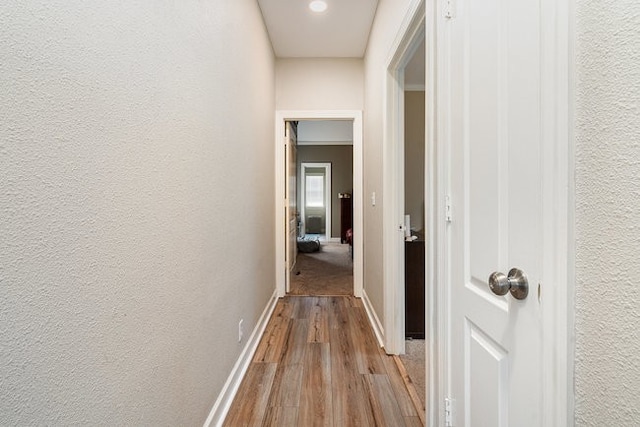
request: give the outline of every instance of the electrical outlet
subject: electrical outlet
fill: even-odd
[[[238,341],[239,343],[242,342],[243,337],[244,333],[243,326],[243,319],[240,319],[238,326]]]

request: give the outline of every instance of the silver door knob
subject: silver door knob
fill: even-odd
[[[508,292],[511,292],[512,296],[518,300],[522,300],[526,298],[528,294],[528,289],[529,289],[527,277],[523,271],[517,268],[513,268],[509,271],[508,276],[500,272],[495,272],[491,274],[488,281],[490,289],[497,295],[504,295]]]

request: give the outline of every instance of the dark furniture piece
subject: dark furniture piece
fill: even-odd
[[[342,193],[339,195],[340,201],[340,235],[341,243],[347,243],[347,231],[352,228],[352,199],[350,193]]]
[[[405,336],[418,339],[424,339],[425,335],[425,244],[424,240],[417,240],[413,241],[405,241]]]

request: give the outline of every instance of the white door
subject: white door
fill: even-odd
[[[456,0],[454,17],[449,20],[449,87],[450,185],[452,221],[449,225],[450,317],[449,355],[450,369],[450,394],[454,408],[454,426],[540,426],[542,418],[542,326],[537,287],[542,273],[541,124],[540,2],[527,0]],[[509,291],[505,296],[496,295],[488,285],[489,275],[496,271],[507,274],[515,266],[528,276],[529,292],[526,299],[518,300]]]
[[[287,175],[285,178],[285,207],[286,211],[285,216],[286,226],[286,260],[287,270],[285,274],[286,280],[286,291],[289,292],[290,274],[295,266],[297,255],[297,225],[298,221],[297,202],[297,184],[296,133],[293,128],[291,122],[286,122],[285,130],[286,158],[286,167]]]

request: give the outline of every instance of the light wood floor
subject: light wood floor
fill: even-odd
[[[386,355],[378,346],[361,301],[351,296],[317,297],[289,296],[279,301],[229,412],[224,426],[242,426],[423,426],[392,356]]]

